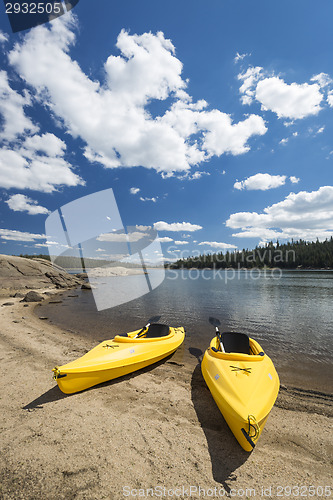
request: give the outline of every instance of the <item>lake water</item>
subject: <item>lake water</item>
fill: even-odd
[[[269,271],[225,270],[218,273],[211,270],[193,270],[168,270],[164,282],[149,294],[116,307],[98,312],[91,291],[79,290],[63,293],[61,304],[45,304],[38,308],[38,314],[47,317],[59,326],[93,338],[97,342],[111,338],[117,333],[141,328],[151,316],[161,315],[161,322],[174,326],[184,326],[186,330],[186,340],[183,346],[175,355],[175,360],[187,363],[196,362],[191,347],[204,352],[214,334],[214,329],[208,322],[209,316],[217,317],[221,322],[221,330],[245,332],[258,341],[273,361],[278,371],[282,383],[324,392],[333,392],[331,369],[333,356],[332,342],[333,322],[333,271]],[[125,277],[126,281],[136,277]],[[156,271],[150,270],[150,275]]]

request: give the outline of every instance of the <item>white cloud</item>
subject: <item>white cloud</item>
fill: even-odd
[[[323,95],[320,90],[325,85],[329,84],[329,77],[323,72],[310,80],[318,82],[311,84],[305,83],[299,84],[295,82],[288,84],[280,77],[272,75],[268,76],[262,67],[249,67],[247,71],[238,75],[238,79],[243,82],[240,88],[241,100],[243,104],[251,104],[255,99],[261,103],[262,110],[268,110],[276,113],[279,118],[287,118],[291,120],[304,118],[311,115],[316,115],[321,109],[321,103],[323,99]]]
[[[289,178],[291,182],[292,183],[297,184],[300,180],[301,179],[294,176],[290,176]]]
[[[136,242],[148,235],[145,233],[138,231],[133,231],[133,232],[126,234],[128,233],[104,233],[97,237],[97,241],[112,242],[120,243],[121,242]]]
[[[9,83],[8,76],[5,71],[0,71],[0,114],[2,115],[3,121],[1,135],[2,141],[11,141],[16,139],[20,135],[27,131],[30,132],[38,132],[38,127],[26,115],[24,109],[27,106],[31,106],[31,99],[27,91],[23,95],[12,89]]]
[[[64,157],[66,146],[64,142],[52,134],[47,133],[40,136],[27,137],[23,143],[18,142],[15,146],[11,148],[4,146],[0,151],[0,187],[7,188],[30,189],[47,192],[51,192],[55,190],[58,185],[75,186],[79,184],[83,185],[84,181],[76,174],[71,169],[71,165],[66,161]]]
[[[263,68],[259,67],[249,67],[246,72],[238,75],[238,80],[244,81],[240,88],[240,93],[243,94],[241,98],[242,104],[250,104],[253,102],[255,95],[255,87],[257,83],[262,76]]]
[[[220,156],[225,153],[229,153],[233,155],[239,155],[247,152],[251,149],[247,143],[251,135],[264,135],[267,131],[264,120],[259,115],[249,115],[244,121],[233,124],[230,116],[217,110],[201,114],[198,122],[202,129],[206,129],[206,133],[204,134],[203,145],[209,156],[215,155]]]
[[[0,187],[6,188],[29,189],[48,192],[54,191],[56,187],[64,185],[73,186],[84,183],[82,179],[72,171],[71,166],[65,159],[66,144],[53,134],[49,133],[38,135],[38,126],[26,115],[25,108],[32,106],[33,101],[31,96],[26,90],[21,94],[11,88],[6,71],[0,71],[0,114],[3,120],[1,137],[0,162]]]
[[[236,182],[234,185],[234,188],[240,190],[262,190],[264,191],[270,189],[279,187],[285,184],[286,179],[286,175],[271,175],[267,173],[263,174],[264,173],[259,173],[244,179],[246,180]]]
[[[85,143],[85,157],[92,162],[99,162],[108,168],[142,166],[170,175],[175,172],[185,171],[214,155],[219,156],[225,153],[236,155],[247,152],[250,148],[247,142],[254,135],[263,135],[266,131],[263,119],[255,114],[234,124],[228,115],[218,110],[207,111],[207,102],[202,100],[194,103],[186,91],[187,83],[182,77],[182,63],[175,55],[175,46],[161,33],[130,34],[123,29],[119,35],[116,44],[120,54],[116,56],[110,55],[104,65],[105,82],[101,83],[90,79],[68,53],[75,42],[73,15],[68,15],[53,21],[50,27],[40,26],[28,32],[9,54],[9,60],[26,82],[34,88],[41,103],[48,107],[73,137],[80,137]],[[165,100],[171,97],[175,102],[164,115],[154,118],[146,107],[153,100]]]
[[[156,241],[160,242],[161,243],[173,242],[174,240],[172,238],[168,237],[159,237],[155,239],[157,240]]]
[[[139,231],[144,232],[149,231],[153,228],[150,226],[140,225],[136,225],[135,228],[136,228],[138,232]]]
[[[327,97],[327,101],[330,107],[333,107],[333,90],[332,90],[328,93]]]
[[[209,241],[203,241],[205,242],[201,242],[197,245],[201,246],[205,245],[213,248],[220,249],[234,249],[238,247],[235,245],[225,243],[221,242]]]
[[[288,143],[289,139],[290,138],[284,138],[280,140],[279,143],[283,145],[286,145]]]
[[[16,241],[33,242],[36,240],[42,239],[46,239],[46,235],[35,234],[27,232],[23,232],[15,230],[1,229],[0,230],[0,238],[7,240]]]
[[[8,36],[0,30],[0,43],[2,44],[6,42],[7,40],[8,42]]]
[[[185,245],[189,244],[189,242],[180,240],[178,240],[174,242],[176,245]]]
[[[189,173],[189,172],[182,176],[178,176],[178,179],[183,180],[197,180],[206,175],[208,175],[209,177],[210,173],[209,172],[201,171],[197,171],[192,174]]]
[[[333,81],[328,74],[322,72],[318,74],[313,76],[311,79],[311,81],[317,82],[322,88],[325,87],[330,84],[333,83]]]
[[[130,193],[134,195],[138,193],[139,191],[140,193],[140,188],[139,188],[134,187],[130,188]]]
[[[140,197],[140,201],[146,202],[147,201],[151,201],[155,203],[157,201],[157,197],[151,197],[153,198],[145,197]]]
[[[163,221],[159,221],[154,224],[154,229],[158,231],[166,231],[177,232],[184,231],[193,232],[202,229],[202,226],[185,222],[168,223]]]
[[[282,79],[278,77],[272,77],[261,80],[257,85],[255,94],[256,98],[261,104],[263,110],[269,110],[276,113],[279,118],[301,119],[311,115],[316,115],[321,109],[320,104],[323,98],[318,84],[309,84],[305,83],[301,84],[294,83],[288,84]]]
[[[242,212],[231,214],[229,218],[226,222],[226,227],[242,230],[232,236],[244,238],[250,237],[264,240],[277,238],[282,239],[301,238],[306,240],[325,239],[333,236],[333,186],[324,186],[315,191],[310,192],[302,191],[296,194],[291,193],[282,201],[265,208],[262,213],[252,212]]]
[[[235,58],[234,57],[234,62],[235,64],[239,62],[240,61],[241,61],[246,57],[250,55],[251,54],[245,53],[241,54],[237,52]]]
[[[6,202],[11,210],[12,209],[14,211],[27,212],[31,215],[42,214],[46,214],[50,213],[48,209],[39,205],[38,206],[38,202],[22,194],[16,194],[9,197],[9,198]]]

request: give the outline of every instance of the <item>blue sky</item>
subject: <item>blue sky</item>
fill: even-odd
[[[252,248],[271,240],[324,239],[333,235],[332,138],[333,109],[332,4],[328,1],[311,2],[223,1],[133,1],[113,2],[101,0],[97,4],[81,0],[72,12],[48,24],[13,35],[1,5],[0,41],[2,48],[0,82],[0,254],[46,253],[45,220],[49,213],[76,199],[106,188],[113,189],[124,226],[149,225],[158,230],[165,256],[170,245],[184,255],[232,249]]]

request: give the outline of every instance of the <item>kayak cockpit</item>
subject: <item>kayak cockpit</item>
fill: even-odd
[[[259,343],[248,337],[245,333],[227,332],[223,332],[221,336],[225,353],[222,351],[218,337],[214,337],[211,342],[210,347],[212,356],[222,359],[238,361],[260,361],[264,359],[265,355]]]
[[[152,323],[146,328],[126,334],[121,335],[117,335],[114,340],[118,342],[145,342],[157,340],[163,340],[171,338],[175,333],[175,328],[171,328],[167,325],[156,323]]]

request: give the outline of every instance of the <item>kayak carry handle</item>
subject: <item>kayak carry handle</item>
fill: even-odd
[[[255,445],[255,444],[253,440],[258,438],[260,434],[260,428],[258,423],[256,419],[253,415],[248,415],[248,421],[249,429],[247,433],[244,428],[240,428],[244,436],[249,443],[254,449]],[[251,428],[251,427],[254,428],[254,435],[250,436]],[[253,423],[250,423],[252,419]]]
[[[52,370],[54,374],[53,375],[53,379],[56,380],[60,378],[63,378],[67,376],[67,374],[61,374],[60,369],[59,371],[58,367],[56,367]]]
[[[255,444],[244,428],[241,428],[241,430],[244,436],[249,443],[252,447],[253,449],[255,446]]]

